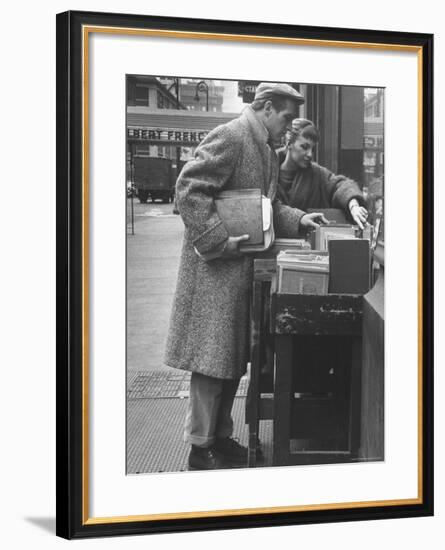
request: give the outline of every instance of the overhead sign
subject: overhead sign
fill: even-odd
[[[252,103],[255,95],[256,89],[260,82],[250,81],[238,81],[238,96],[243,98],[243,103]]]
[[[162,128],[150,128],[143,127],[139,128],[127,128],[127,138],[131,140],[142,141],[147,141],[156,144],[172,144],[179,143],[185,145],[196,145],[200,143],[209,132],[202,130],[187,131],[182,129]]]

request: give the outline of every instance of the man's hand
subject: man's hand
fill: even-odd
[[[352,217],[354,221],[359,227],[362,231],[367,224],[367,222],[368,214],[367,209],[357,204],[354,204],[350,206],[350,212]]]
[[[242,254],[239,249],[240,243],[249,239],[251,237],[247,234],[236,237],[228,237],[226,244],[220,258],[226,259],[230,259],[239,258]]]
[[[322,224],[329,224],[329,222],[322,213],[313,212],[315,213],[310,213],[303,215],[300,221],[300,225],[305,228],[310,229],[314,229],[318,228]]]

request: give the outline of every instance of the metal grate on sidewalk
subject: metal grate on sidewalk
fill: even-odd
[[[128,401],[127,406],[127,475],[186,471],[188,455],[190,448],[183,440],[184,422],[188,399],[157,398],[149,399],[133,399]],[[235,398],[232,413],[234,424],[234,437],[238,438],[242,445],[247,445],[248,433],[244,415],[245,403],[245,398]],[[272,462],[272,421],[261,421],[260,426],[260,437],[265,460],[257,466],[270,466]]]
[[[159,371],[140,371],[129,375],[127,382],[127,399],[155,399],[178,398],[184,398],[189,396],[189,386],[191,373],[174,369]],[[241,378],[236,397],[245,397],[247,394],[247,376]]]
[[[189,394],[190,373],[173,369],[159,371],[143,371],[129,372],[127,378],[127,474],[136,474],[186,471],[189,447],[183,440],[184,423]],[[247,430],[244,413],[247,390],[247,377],[243,377],[240,382],[234,403],[232,414],[234,421],[234,437],[238,437],[241,444],[247,445]],[[263,443],[263,451],[265,455],[265,466],[271,463],[271,448],[272,428],[271,421],[260,422],[260,436]]]

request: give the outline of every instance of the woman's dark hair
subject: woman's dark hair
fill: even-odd
[[[319,132],[317,128],[311,120],[299,118],[292,121],[292,129],[290,130],[287,145],[293,144],[298,138],[303,137],[311,140],[314,142],[318,142],[319,138]]]

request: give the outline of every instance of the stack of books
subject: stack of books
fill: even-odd
[[[361,238],[371,241],[373,227],[368,224],[361,232],[358,226],[348,224],[330,223],[331,224],[321,226],[311,233],[311,245],[314,250],[328,250],[329,246],[329,241],[334,240],[347,240]]]
[[[239,250],[244,253],[253,253],[266,251],[272,246],[274,239],[273,214],[271,200],[262,195],[261,189],[239,189],[235,190],[226,190],[219,193],[215,200],[216,210],[229,235],[235,237],[247,234],[250,239],[240,243]],[[204,254],[198,254],[206,261],[219,257],[219,253],[210,251]]]
[[[215,200],[216,209],[230,236],[239,236],[245,234],[249,235],[249,240],[240,244],[240,251],[245,252],[256,252],[266,250],[272,245],[274,239],[272,206],[270,199],[263,196],[260,189],[241,189],[239,190],[230,190],[222,191]]]
[[[275,238],[273,245],[274,246],[270,249],[277,254],[282,251],[287,250],[311,250],[311,246],[309,242],[304,239]]]
[[[312,240],[313,238],[312,249],[324,251],[328,250],[328,244],[330,240],[339,239],[354,239],[357,235],[357,226],[346,224],[331,224],[327,225],[323,225],[317,228],[313,233]]]
[[[327,252],[313,251],[304,251],[286,250],[279,253],[277,257],[278,289],[278,293],[295,294],[301,294],[324,295],[328,293],[329,277],[329,258]]]

